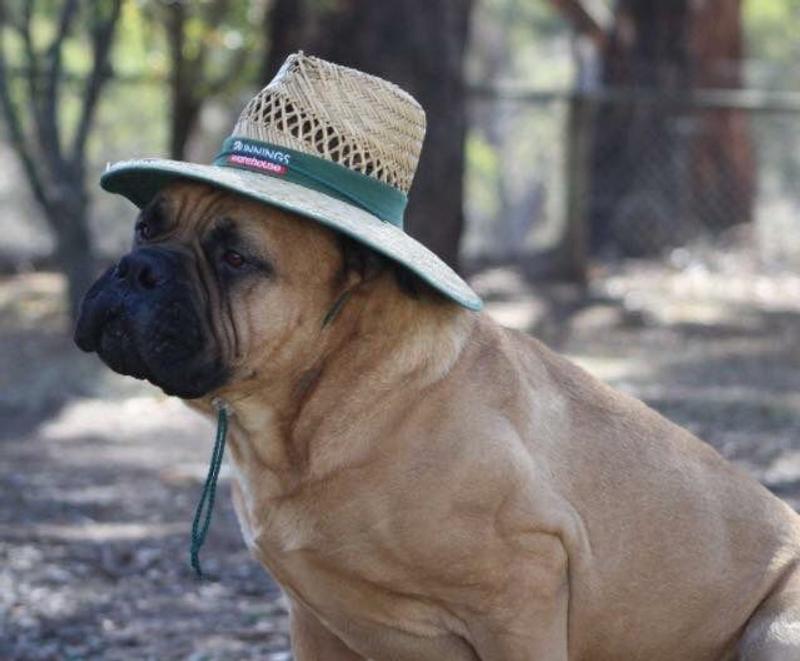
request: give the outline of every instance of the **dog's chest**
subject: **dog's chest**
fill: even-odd
[[[315,515],[301,503],[280,503],[265,509],[257,508],[257,501],[248,495],[245,485],[234,484],[234,503],[245,540],[252,553],[269,571],[291,597],[301,603],[351,647],[367,658],[388,658],[420,661],[447,658],[455,661],[475,659],[468,645],[450,632],[447,620],[449,616],[430,600],[408,594],[401,586],[408,585],[407,569],[392,566],[368,538],[358,539],[337,527],[336,521]]]
[[[438,661],[445,658],[454,661],[475,661],[476,657],[464,640],[451,633],[446,625],[447,616],[433,602],[416,595],[405,594],[389,587],[385,581],[374,581],[359,571],[331,564],[329,557],[319,555],[307,549],[274,555],[259,545],[255,554],[273,573],[289,596],[315,615],[330,631],[366,659],[395,659],[399,661]]]
[[[313,518],[305,515],[300,509],[285,505],[279,506],[264,503],[250,481],[244,478],[238,471],[234,470],[232,485],[232,500],[245,544],[254,555],[259,556],[259,549],[269,547],[274,552],[282,554],[308,547],[313,545],[315,536]]]

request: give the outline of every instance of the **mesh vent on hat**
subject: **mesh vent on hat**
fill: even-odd
[[[246,105],[232,135],[260,140],[318,156],[377,179],[407,193],[411,185],[418,161],[425,132],[425,113],[414,99],[398,87],[377,77],[298,53],[289,57],[274,79]]]

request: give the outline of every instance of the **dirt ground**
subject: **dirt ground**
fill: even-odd
[[[286,608],[277,588],[245,551],[230,504],[225,474],[212,528],[201,558],[210,579],[198,582],[188,568],[189,527],[209,457],[213,433],[212,425],[148,386],[115,375],[72,347],[59,299],[62,281],[53,274],[33,274],[0,280],[0,650],[2,659],[289,659]],[[490,269],[476,275],[472,283],[486,299],[488,311],[504,324],[532,332],[603,379],[635,395],[703,437],[798,509],[800,500],[800,277],[787,272],[766,273],[740,255],[711,256],[676,250],[670,263],[633,264],[597,270],[588,293],[564,286],[531,286],[512,268]]]

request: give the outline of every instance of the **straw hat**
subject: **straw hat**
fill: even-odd
[[[124,195],[139,207],[146,205],[164,185],[180,178],[204,182],[299,214],[349,236],[407,267],[444,295],[469,309],[481,309],[481,300],[462,279],[439,258],[403,231],[403,214],[425,134],[425,112],[411,96],[387,81],[301,53],[290,55],[274,79],[248,103],[212,166],[164,159],[143,159],[120,162],[109,167],[100,180],[104,190]]]

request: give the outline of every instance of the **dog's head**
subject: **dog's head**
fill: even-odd
[[[96,351],[108,366],[120,373],[148,380],[169,394],[185,398],[201,397],[233,383],[255,377],[260,370],[276,372],[293,364],[313,363],[313,353],[319,350],[320,328],[346,292],[375,273],[384,271],[388,264],[371,251],[363,249],[319,225],[286,212],[202,184],[182,183],[167,187],[143,209],[137,221],[132,250],[99,278],[84,298],[74,340],[84,351]],[[400,285],[407,289],[413,284],[404,280]]]

